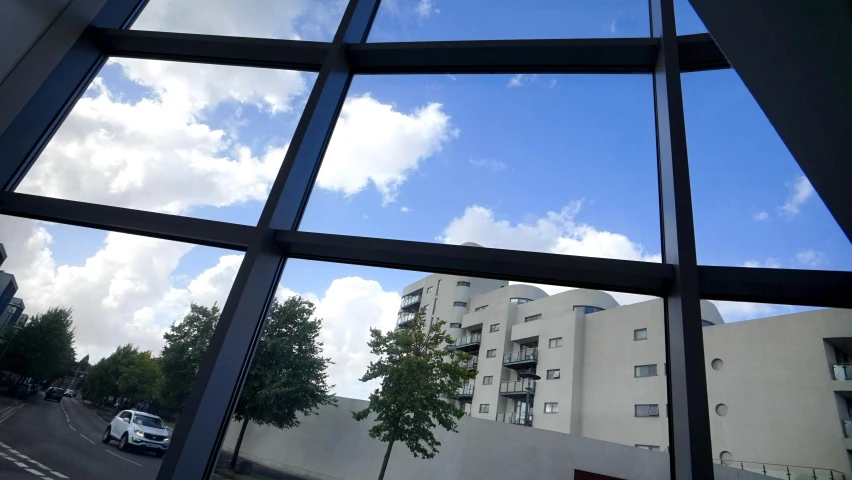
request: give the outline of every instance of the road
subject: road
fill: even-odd
[[[76,399],[64,398],[61,403],[43,400],[44,393],[40,392],[32,398],[6,406],[0,407],[0,480],[66,479],[89,480],[154,480],[162,461],[151,454],[142,452],[120,452],[115,441],[105,445],[100,440],[108,423]]]

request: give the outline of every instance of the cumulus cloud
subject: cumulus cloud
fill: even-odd
[[[814,195],[814,190],[808,179],[803,175],[798,177],[788,185],[789,193],[783,205],[779,208],[779,212],[784,216],[789,217],[793,217],[799,214],[801,207]]]
[[[826,265],[828,262],[827,257],[824,253],[810,249],[800,251],[796,255],[796,261],[800,264],[806,267],[815,268]]]
[[[424,18],[430,17],[433,13],[437,15],[441,11],[435,8],[432,0],[419,0],[415,7],[415,11],[419,17]]]
[[[765,221],[769,219],[769,213],[765,211],[761,211],[753,214],[752,216],[755,221]]]
[[[750,260],[743,263],[742,267],[753,268],[781,268],[781,264],[779,260],[774,258],[768,258],[763,262],[756,260]]]
[[[338,192],[350,196],[360,192],[371,183],[381,193],[384,205],[395,201],[400,185],[417,169],[424,160],[442,149],[443,144],[458,135],[458,130],[451,126],[450,117],[443,112],[441,103],[430,103],[408,114],[398,111],[391,105],[382,104],[367,94],[349,98],[342,110],[317,179],[317,185],[321,188]]]
[[[516,74],[510,78],[507,87],[511,88],[516,87],[520,87],[528,83],[533,81],[537,78],[537,74]]]

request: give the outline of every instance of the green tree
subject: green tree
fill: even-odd
[[[161,369],[163,376],[160,398],[166,407],[178,411],[183,409],[204,354],[211,338],[220,314],[220,310],[216,304],[210,308],[191,303],[190,312],[180,321],[173,324],[169,331],[163,335],[166,342],[161,355]]]
[[[366,420],[372,412],[376,415],[374,424],[369,431],[369,436],[388,444],[378,479],[383,480],[394,442],[403,442],[415,457],[432,458],[437,454],[440,443],[435,437],[432,430],[436,423],[448,431],[457,432],[457,421],[465,414],[452,400],[467,380],[475,378],[476,373],[465,369],[460,363],[470,361],[471,355],[447,349],[447,345],[453,343],[453,338],[443,331],[444,321],[438,320],[427,327],[425,313],[421,310],[409,327],[385,333],[371,327],[368,346],[379,359],[370,363],[366,373],[360,380],[366,382],[381,378],[381,387],[370,394],[368,407],[352,414],[356,421]]]
[[[140,356],[146,354],[150,356],[150,352],[139,352],[138,347],[132,344],[127,344],[117,348],[112,354],[102,359],[88,370],[88,374],[83,385],[86,390],[86,397],[102,400],[106,397],[117,397],[122,396],[122,389],[119,384],[122,376],[138,362]],[[126,386],[136,382],[128,377],[125,381]]]
[[[72,309],[64,307],[50,307],[45,314],[37,314],[30,319],[13,338],[3,359],[5,368],[24,376],[28,376],[41,380],[52,380],[65,374],[75,364],[74,335]]]
[[[270,424],[278,428],[287,429],[299,426],[297,414],[310,415],[321,405],[336,405],[336,401],[330,392],[327,370],[332,361],[322,356],[322,343],[317,341],[322,326],[321,319],[312,319],[315,308],[312,303],[299,297],[291,297],[283,302],[274,301],[270,309],[261,339],[234,415],[235,419],[242,422],[240,431],[231,460],[231,468],[235,468],[244,434],[249,423]]]
[[[158,396],[162,379],[162,375],[159,362],[154,358],[149,350],[144,352],[139,352],[123,370],[117,380],[117,387],[120,395],[129,398],[151,400]]]

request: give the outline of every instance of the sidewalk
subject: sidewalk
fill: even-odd
[[[225,451],[221,451],[219,457],[216,472],[212,478],[219,480],[225,479],[232,480],[306,480],[301,477],[291,475],[254,463],[252,467],[252,473],[248,475],[237,475],[230,471],[229,466],[231,458],[231,454]]]
[[[114,417],[111,410],[106,410],[93,406],[90,402],[85,400],[81,400],[80,403],[82,404],[107,422],[111,422]]]

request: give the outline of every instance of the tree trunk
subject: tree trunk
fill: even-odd
[[[383,480],[388,462],[389,460],[392,448],[394,442],[390,441],[387,448],[386,452],[384,456],[383,462],[378,479],[379,480]]]
[[[249,422],[249,418],[245,418],[242,422],[239,435],[231,458],[230,467],[232,470],[236,470],[237,461],[242,442]]]

